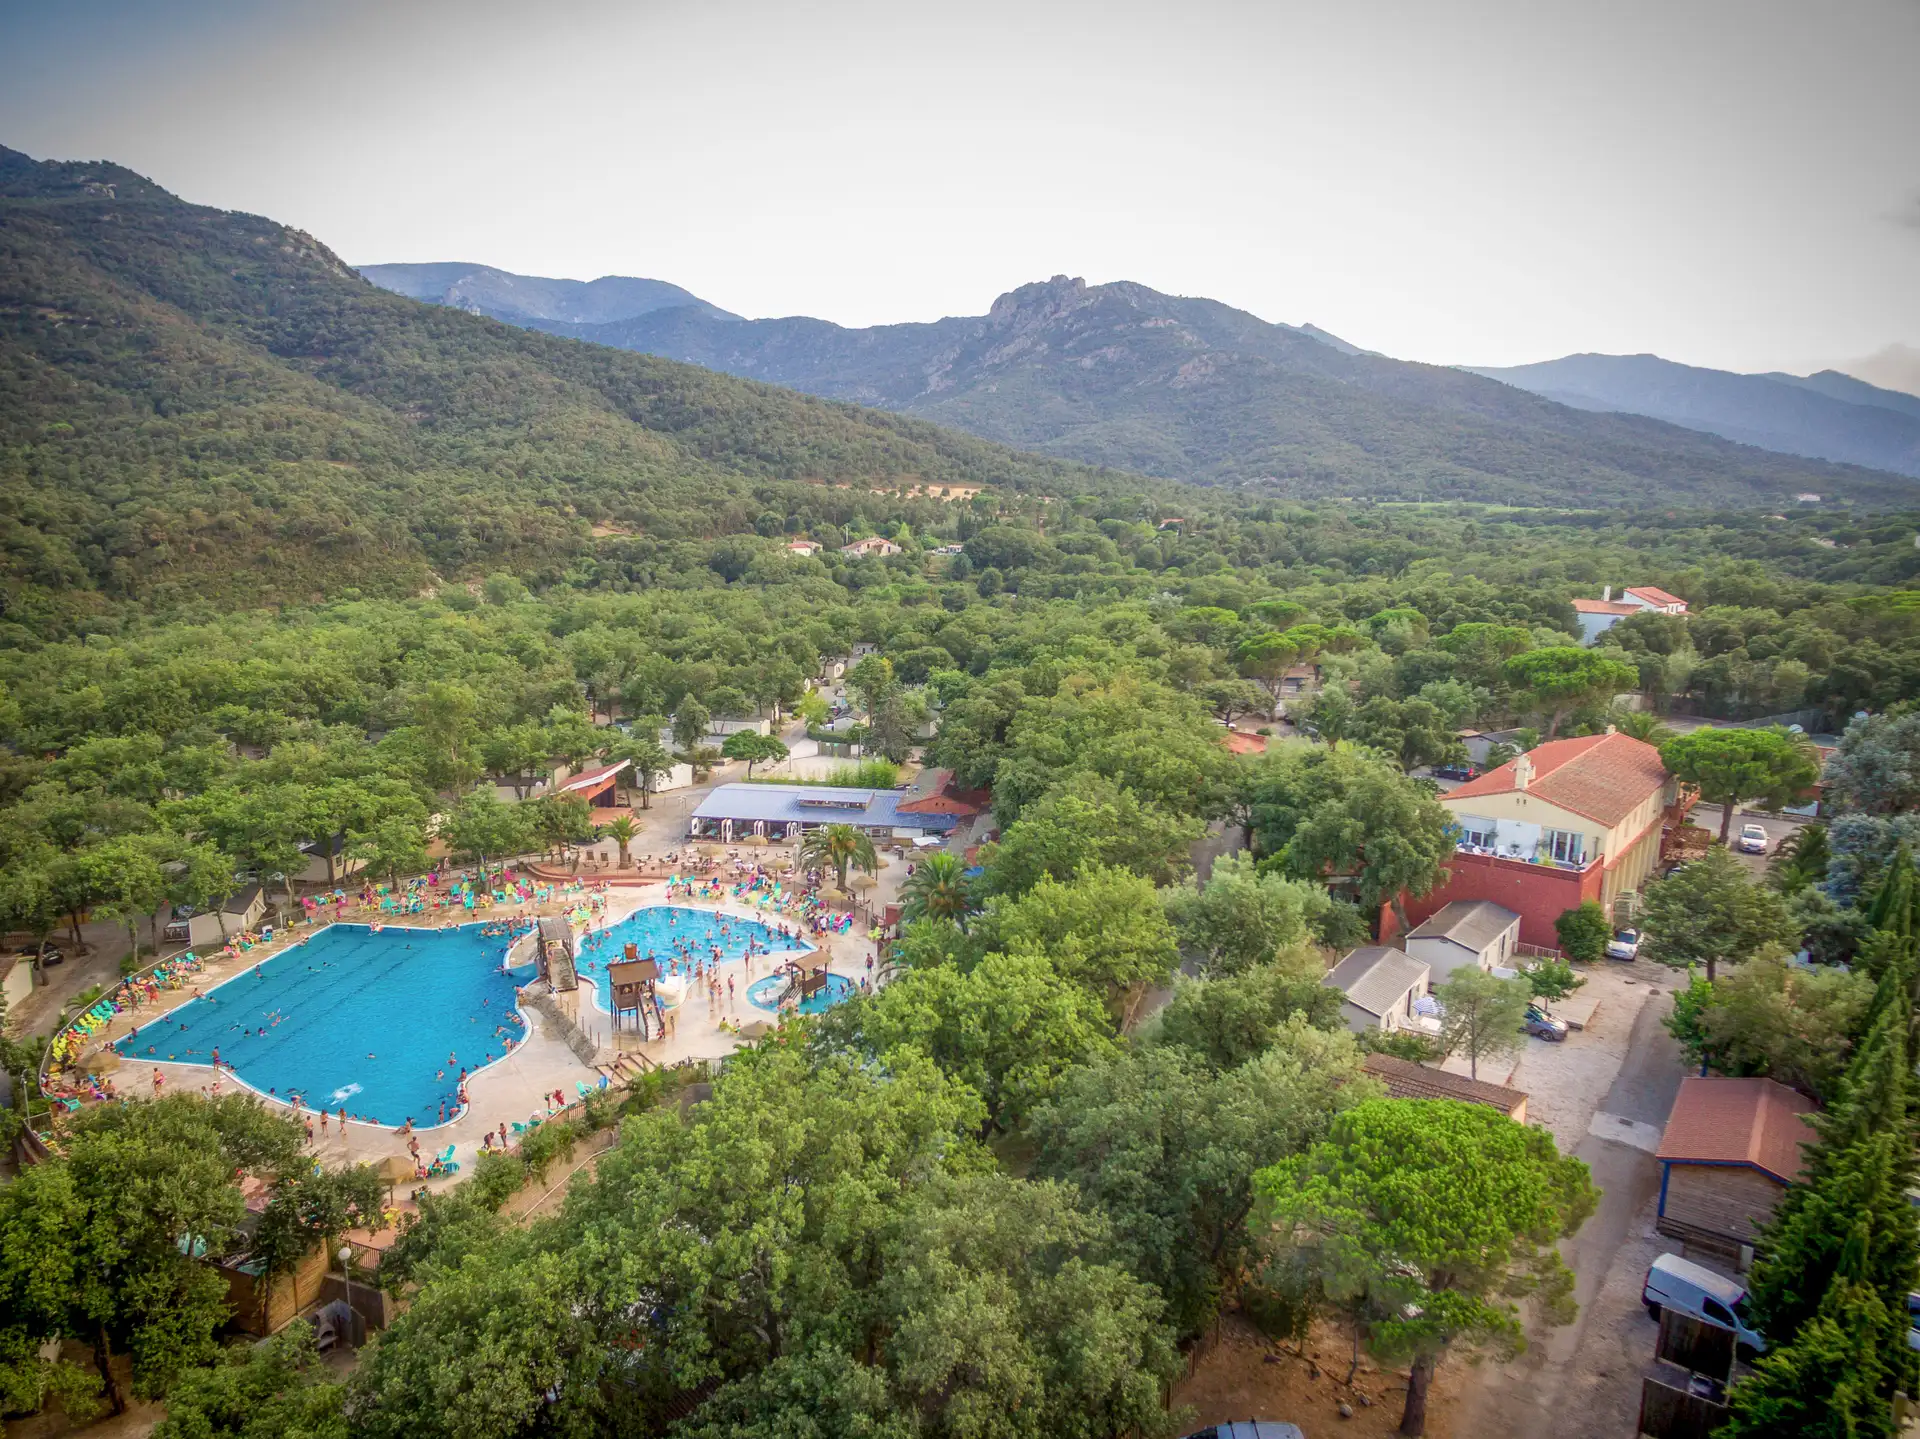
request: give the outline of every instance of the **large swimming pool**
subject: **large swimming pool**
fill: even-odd
[[[781,936],[776,926],[737,916],[675,906],[649,906],[606,928],[592,930],[581,945],[577,966],[581,975],[594,981],[596,1001],[603,1011],[612,1012],[608,965],[623,959],[625,944],[634,943],[639,958],[655,957],[664,973],[690,973],[695,958],[710,961],[716,946],[723,962],[741,959],[751,939],[757,955],[811,950],[813,945],[800,936],[797,925],[789,924],[790,936]]]
[[[472,1073],[505,1056],[504,1038],[522,1039],[528,1031],[515,1006],[516,977],[500,968],[509,942],[504,936],[483,937],[478,923],[447,931],[388,927],[376,933],[361,925],[335,924],[148,1024],[115,1046],[131,1062],[163,1060],[209,1066],[215,1053],[246,1086],[283,1101],[297,1092],[303,1102],[394,1128],[410,1117],[421,1128],[437,1125],[443,1101],[452,1118],[460,1069]]]

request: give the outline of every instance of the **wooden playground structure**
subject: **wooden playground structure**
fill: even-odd
[[[627,944],[625,959],[611,963],[608,968],[610,986],[613,1030],[619,1031],[623,1014],[630,1014],[642,1040],[662,1037],[666,1030],[656,991],[659,966],[656,960],[636,958],[636,945]]]

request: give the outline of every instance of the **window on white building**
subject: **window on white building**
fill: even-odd
[[[1491,848],[1495,845],[1496,835],[1496,825],[1494,820],[1471,816],[1459,816],[1458,823],[1462,832],[1461,843],[1480,848]]]
[[[1546,830],[1543,834],[1543,845],[1554,860],[1571,864],[1583,864],[1585,859],[1585,835],[1581,832]]]

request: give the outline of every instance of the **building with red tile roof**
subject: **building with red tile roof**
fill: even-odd
[[[1621,894],[1638,889],[1658,863],[1662,830],[1680,793],[1654,746],[1612,731],[1604,734],[1551,741],[1439,797],[1458,827],[1458,844],[1448,880],[1428,895],[1407,903],[1410,923],[1417,924],[1453,901],[1488,900],[1521,915],[1520,941],[1551,949],[1559,943],[1554,922],[1563,911],[1593,899],[1609,909]]]
[[[1687,1077],[1682,1084],[1656,1154],[1663,1170],[1656,1229],[1661,1235],[1728,1252],[1753,1245],[1788,1185],[1802,1177],[1806,1161],[1804,1147],[1818,1137],[1806,1117],[1817,1109],[1812,1099],[1767,1078]]]
[[[1616,596],[1609,585],[1599,599],[1577,598],[1571,601],[1583,641],[1590,645],[1620,620],[1639,613],[1653,612],[1684,616],[1688,610],[1687,601],[1655,586],[1627,587]]]
[[[1622,590],[1622,599],[1640,608],[1674,614],[1687,614],[1688,606],[1685,600],[1662,589],[1652,586],[1636,586]]]

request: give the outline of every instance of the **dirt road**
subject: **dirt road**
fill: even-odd
[[[1671,1002],[1665,994],[1640,1008],[1621,1069],[1574,1154],[1588,1164],[1603,1195],[1597,1211],[1561,1251],[1575,1272],[1579,1316],[1573,1325],[1531,1336],[1529,1350],[1512,1363],[1480,1371],[1463,1397],[1456,1433],[1487,1439],[1531,1439],[1546,1434],[1628,1435],[1634,1431],[1641,1377],[1651,1373],[1655,1327],[1638,1303],[1647,1264],[1668,1246],[1652,1234],[1660,1170],[1651,1152],[1670,1112],[1682,1075],[1678,1047],[1660,1024]]]

